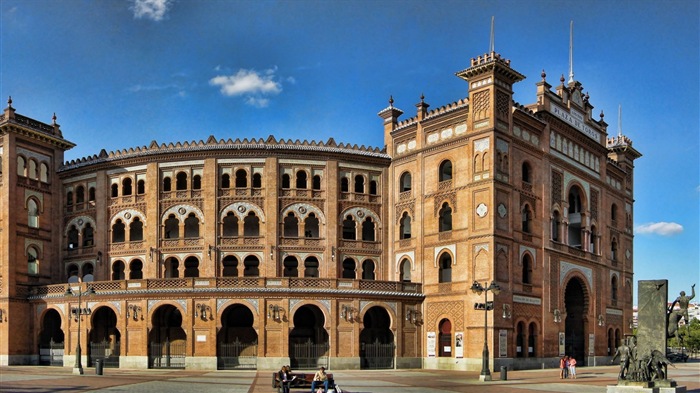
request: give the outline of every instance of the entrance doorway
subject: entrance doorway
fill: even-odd
[[[573,278],[567,284],[565,288],[565,308],[566,312],[565,329],[565,347],[566,355],[574,357],[577,361],[579,365],[585,365],[585,345],[587,314],[588,306],[583,284],[579,278]]]
[[[387,311],[383,307],[376,306],[368,309],[363,318],[364,327],[360,334],[360,346],[361,368],[366,369],[390,369],[394,367],[394,358],[395,354],[394,335],[390,328],[391,324],[391,320]]]
[[[64,334],[61,328],[61,318],[59,314],[56,310],[51,309],[44,314],[42,322],[42,329],[40,333],[39,339],[40,365],[63,366],[64,344]]]
[[[246,307],[240,304],[236,304],[226,308],[223,313],[221,318],[222,326],[217,335],[217,357],[218,369],[257,369],[257,352],[258,338],[257,333],[253,327],[254,319],[253,313]]]
[[[153,327],[149,334],[149,368],[185,368],[186,342],[186,336],[185,332],[182,328],[182,316],[180,310],[174,306],[170,305],[165,305],[156,309],[152,318],[152,323]]]
[[[102,359],[104,367],[109,367],[118,368],[120,355],[120,333],[117,328],[117,316],[111,308],[107,307],[101,307],[93,313],[92,320],[93,328],[90,332],[89,339],[89,366],[94,366],[96,360]]]
[[[323,313],[319,308],[313,305],[306,305],[299,308],[294,314],[294,327],[290,333],[289,340],[289,350],[290,364],[293,369],[315,369],[322,366],[328,368],[329,366],[329,339],[328,334],[324,328],[325,320]]]

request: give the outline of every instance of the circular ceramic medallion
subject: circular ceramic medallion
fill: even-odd
[[[502,218],[504,218],[505,217],[507,213],[507,209],[505,205],[502,203],[500,203],[497,208],[499,216]]]
[[[476,211],[477,215],[482,218],[487,214],[488,210],[487,206],[483,203],[481,203],[477,206]]]
[[[244,213],[246,211],[246,207],[242,205],[238,206],[237,210],[242,213]]]

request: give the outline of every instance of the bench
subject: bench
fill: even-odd
[[[310,391],[312,382],[315,375],[315,371],[311,373],[290,373],[289,376],[291,378],[296,377],[290,384],[290,389],[305,389]],[[281,386],[281,382],[279,376],[279,372],[274,372],[272,375],[272,387],[277,389],[278,393],[282,392]],[[327,373],[328,383],[329,389],[335,389],[335,385],[333,375],[332,373]],[[321,385],[317,384],[317,388],[323,386],[322,382]]]

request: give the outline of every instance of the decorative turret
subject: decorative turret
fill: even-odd
[[[403,113],[403,111],[393,106],[394,101],[391,95],[389,101],[389,106],[378,113],[378,116],[384,120],[384,128],[385,144],[387,151],[391,151],[392,141],[391,132],[397,127],[398,119]]]

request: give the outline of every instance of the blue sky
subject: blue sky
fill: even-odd
[[[48,123],[55,111],[65,137],[79,145],[65,155],[69,160],[108,151],[163,142],[229,138],[267,138],[326,140],[369,146],[384,146],[380,112],[392,94],[396,105],[411,117],[422,93],[433,108],[467,97],[467,84],[453,74],[468,67],[470,58],[488,52],[491,16],[495,16],[495,48],[528,78],[516,85],[515,100],[524,105],[535,101],[535,84],[544,68],[549,84],[556,85],[561,74],[568,74],[569,21],[574,20],[574,73],[590,96],[596,116],[603,110],[610,134],[618,133],[618,105],[622,106],[622,131],[644,156],[637,161],[635,179],[635,280],[669,278],[671,298],[700,280],[700,103],[700,7],[697,1],[394,1],[337,1],[41,0],[26,1],[0,0],[0,98],[11,96],[17,112]]]

